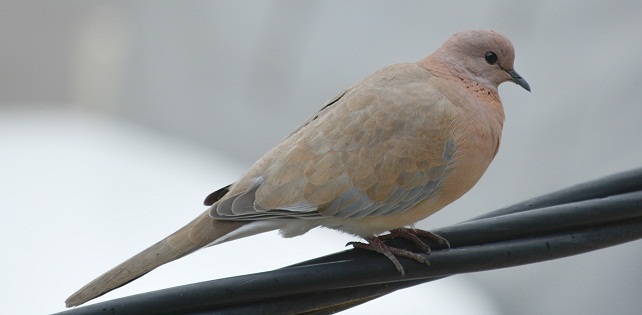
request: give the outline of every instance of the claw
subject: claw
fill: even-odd
[[[423,237],[433,241],[450,249],[450,243],[444,238],[440,236],[429,231],[411,228],[400,228],[389,231],[391,233],[383,236],[392,235],[390,238],[400,237],[404,238],[412,242],[421,249],[424,246],[428,247],[429,246],[419,239],[419,237]]]
[[[423,264],[430,265],[429,261],[424,257],[420,255],[407,250],[394,247],[387,245],[381,240],[377,237],[367,237],[366,239],[369,243],[353,242],[348,243],[348,245],[352,245],[354,248],[358,248],[363,249],[374,251],[384,255],[390,260],[398,271],[405,277],[405,271],[403,267],[399,261],[396,256],[404,257],[412,259]]]
[[[405,276],[405,270],[399,261],[396,256],[409,258],[423,264],[430,265],[430,262],[423,256],[404,249],[398,248],[387,245],[382,241],[397,238],[403,238],[410,241],[417,247],[428,254],[432,251],[429,246],[418,237],[424,237],[450,248],[449,242],[445,239],[431,232],[427,231],[408,228],[400,228],[391,230],[389,234],[382,235],[377,237],[373,236],[365,238],[368,243],[356,242],[348,242],[346,246],[352,245],[353,247],[373,251],[382,254],[388,258],[402,275]]]

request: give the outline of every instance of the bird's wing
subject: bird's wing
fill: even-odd
[[[350,218],[358,218],[399,213],[428,198],[439,189],[457,148],[450,129],[454,115],[451,104],[430,82],[433,77],[428,71],[414,64],[400,64],[383,69],[359,82],[332,101],[256,163],[243,178],[229,188],[229,192],[213,205],[210,211],[212,217],[225,220],[252,220],[290,218],[312,219],[330,216]]]

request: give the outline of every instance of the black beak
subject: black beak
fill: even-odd
[[[509,69],[511,70],[507,70],[507,71],[511,77],[512,81],[522,87],[526,90],[530,92],[531,90],[529,85],[524,78],[523,78],[513,69]]]

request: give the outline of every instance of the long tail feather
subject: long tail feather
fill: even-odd
[[[67,307],[80,305],[128,283],[140,277],[154,269],[162,265],[182,257],[210,244],[219,238],[235,230],[246,223],[240,222],[214,220],[209,215],[209,210],[205,212],[185,226],[169,236],[134,256],[95,279],[70,296],[65,302]]]

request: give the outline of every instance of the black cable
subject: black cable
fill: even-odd
[[[642,238],[642,168],[579,185],[495,211],[468,221],[433,231],[449,240],[451,249],[434,249],[429,258],[431,265],[426,266],[405,258],[399,259],[407,273],[403,278],[386,257],[372,252],[352,249],[271,271],[197,283],[160,290],[85,306],[59,313],[67,315],[78,314],[293,314],[298,313],[327,314],[346,309],[398,290],[456,274],[516,266],[574,255],[636,240]],[[390,240],[391,245],[412,249],[405,240]]]

